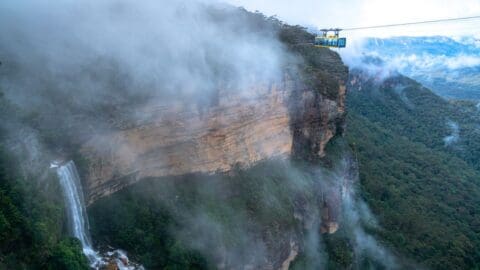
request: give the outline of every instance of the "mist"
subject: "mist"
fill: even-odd
[[[451,133],[447,136],[443,138],[443,139],[445,146],[450,146],[456,143],[460,140],[460,129],[458,123],[450,120],[447,123],[447,125]]]
[[[413,109],[415,106],[408,97],[407,94],[406,90],[408,86],[403,85],[399,84],[400,85],[395,85],[393,88],[393,90],[399,97],[402,101],[409,109]]]
[[[399,269],[401,264],[395,254],[371,233],[382,229],[367,205],[361,198],[359,191],[358,166],[349,152],[340,151],[341,158],[335,161],[333,167],[312,166],[307,168],[301,167],[291,161],[278,159],[264,162],[247,171],[235,170],[227,175],[191,175],[169,179],[147,179],[135,188],[134,194],[143,194],[147,200],[139,200],[151,204],[150,199],[165,213],[170,213],[178,225],[161,229],[166,230],[174,236],[175,240],[198,252],[219,269],[258,269],[270,264],[277,266],[283,262],[271,261],[282,253],[285,259],[289,253],[299,252],[301,259],[300,269],[326,269],[331,259],[325,241],[326,235],[319,229],[328,221],[323,214],[325,203],[329,203],[329,211],[340,228],[335,234],[341,234],[349,243],[349,251],[353,254],[352,269],[362,269],[365,263],[380,266],[384,269]],[[110,213],[108,208],[102,210],[101,206],[93,205],[94,219],[105,216],[106,220],[119,215]],[[110,202],[121,198],[132,200],[126,196],[120,197],[116,194],[109,198]],[[93,234],[100,238],[100,231]]]
[[[1,76],[7,97],[18,102],[27,102],[34,106],[46,101],[39,92],[48,88],[49,94],[71,98],[73,104],[81,106],[104,102],[112,97],[114,103],[139,95],[154,97],[174,96],[183,98],[207,95],[216,88],[220,78],[231,84],[231,89],[245,89],[254,73],[257,79],[272,80],[278,75],[282,46],[273,39],[273,32],[253,33],[245,18],[226,18],[217,11],[221,10],[231,15],[234,7],[217,4],[213,7],[198,1],[165,1],[160,4],[155,1],[145,1],[141,4],[118,0],[104,1],[100,3],[93,1],[79,3],[65,0],[52,5],[49,1],[7,1],[3,6],[0,20],[3,39],[1,45],[2,75],[15,74],[15,78]],[[25,93],[36,93],[38,95],[25,97]],[[12,93],[13,87],[17,93]]]
[[[317,169],[317,175],[321,179],[324,189],[336,189],[341,191],[340,205],[341,211],[340,217],[341,217],[340,223],[353,247],[354,257],[354,267],[358,269],[362,269],[365,260],[369,261],[386,269],[398,269],[402,267],[394,253],[377,240],[375,236],[367,232],[367,227],[369,231],[382,229],[365,202],[362,199],[359,193],[359,179],[358,164],[348,151],[343,153],[341,157],[335,165],[333,169],[329,170],[322,168]]]
[[[249,99],[255,99],[254,85],[264,84],[268,85],[280,80],[285,59],[291,57],[279,41],[272,26],[255,19],[253,15],[232,6],[214,1],[192,1],[172,0],[159,2],[150,0],[139,3],[123,0],[109,0],[100,2],[91,0],[77,2],[68,0],[56,1],[3,1],[0,11],[0,91],[17,112],[6,119],[2,127],[12,139],[12,149],[31,149],[23,153],[22,160],[43,160],[36,153],[45,153],[44,160],[35,167],[46,167],[50,160],[67,154],[66,148],[75,147],[95,134],[102,134],[121,127],[126,122],[140,122],[149,118],[144,109],[168,105],[182,104],[201,111],[217,104],[220,91],[225,96],[234,95]],[[40,149],[45,142],[48,146],[46,151]],[[55,136],[53,130],[57,130],[62,137]],[[28,136],[20,135],[29,132]]]
[[[141,122],[150,117],[145,108],[182,105],[201,111],[217,105],[221,91],[223,97],[234,96],[255,102],[258,85],[270,85],[281,80],[286,59],[292,58],[278,39],[276,29],[265,21],[263,15],[250,13],[232,6],[212,1],[185,1],[179,0],[134,2],[125,0],[88,1],[12,1],[2,1],[0,12],[0,104],[8,104],[8,108],[2,106],[1,129],[5,136],[4,142],[21,162],[25,175],[46,175],[51,160],[67,160],[73,157],[81,144],[96,134],[104,134],[123,127],[124,122]],[[178,240],[187,239],[190,246],[208,257],[225,256],[218,260],[233,265],[247,264],[254,267],[264,263],[266,248],[262,240],[240,227],[247,222],[242,214],[229,209],[230,219],[239,226],[234,236],[242,242],[239,247],[233,248],[225,243],[227,238],[225,225],[209,215],[205,208],[186,208],[181,216],[184,226],[172,232]],[[200,193],[205,192],[200,186],[193,186]],[[40,182],[46,177],[34,177]]]
[[[118,118],[124,117],[139,121],[149,117],[142,113],[144,108],[181,103],[199,110],[215,105],[220,91],[227,95],[236,95],[255,100],[254,85],[269,84],[282,80],[282,68],[292,57],[278,40],[274,29],[251,20],[245,15],[238,15],[237,9],[228,5],[206,1],[144,1],[140,3],[123,0],[87,1],[19,1],[7,0],[0,10],[0,62],[0,90],[18,113],[3,123],[1,127],[7,131],[9,148],[21,156],[25,167],[35,171],[46,169],[51,160],[70,153],[66,146],[74,148],[93,135],[106,133],[119,127]],[[240,209],[223,205],[228,224],[223,223],[225,216],[215,216],[211,209],[226,198],[225,193],[235,195],[236,190],[229,189],[213,178],[213,184],[196,183],[189,186],[195,193],[212,200],[203,205],[189,206],[190,198],[170,197],[182,188],[176,184],[152,191],[169,211],[176,212],[183,226],[168,229],[179,239],[189,243],[190,247],[224,265],[246,265],[254,269],[264,264],[270,250],[268,241],[261,237],[262,225],[247,218],[248,207],[243,205]],[[347,164],[352,161],[343,160],[333,172],[319,168],[312,172],[315,182],[287,163],[282,173],[288,177],[284,182],[274,183],[292,192],[293,202],[303,199],[307,206],[278,209],[293,216],[303,210],[308,216],[296,215],[305,225],[305,253],[314,269],[325,266],[328,258],[319,229],[322,219],[317,201],[299,198],[315,191],[326,193],[330,190],[341,190],[340,205],[343,225],[350,228],[348,238],[354,245],[356,259],[368,257],[388,268],[396,268],[396,257],[364,229],[364,224],[377,225],[367,206],[357,195],[354,183],[358,177]],[[271,212],[285,199],[275,189],[277,185],[266,186],[261,186],[256,203]],[[390,75],[372,64],[368,70],[382,78]],[[232,234],[238,242],[230,243]],[[182,201],[188,202],[183,205],[175,202]],[[286,242],[294,240],[281,238]]]

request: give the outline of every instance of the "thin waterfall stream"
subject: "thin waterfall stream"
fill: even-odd
[[[63,192],[64,197],[68,214],[69,227],[73,236],[79,239],[82,245],[83,252],[87,257],[92,266],[100,263],[101,259],[97,252],[93,249],[91,239],[89,233],[89,225],[84,202],[82,186],[81,185],[79,176],[75,165],[73,161],[70,161],[65,164],[57,168],[57,172]]]
[[[55,168],[58,176],[63,193],[67,214],[70,233],[74,237],[79,239],[82,245],[83,252],[87,257],[90,263],[91,269],[104,269],[107,265],[114,264],[121,270],[126,270],[145,269],[140,265],[129,262],[125,252],[121,250],[110,250],[101,255],[93,247],[89,231],[89,224],[85,206],[85,202],[80,178],[75,165],[74,161],[70,161],[62,165],[55,163],[51,163],[51,168]]]

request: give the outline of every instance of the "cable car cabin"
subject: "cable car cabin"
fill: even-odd
[[[315,37],[315,40],[314,45],[318,47],[339,48],[345,48],[346,46],[346,38],[341,38],[339,37],[339,33],[342,29],[322,29],[322,35],[320,36]],[[333,32],[333,34],[330,33]]]
[[[314,45],[318,47],[324,47],[341,48],[345,48],[346,46],[346,38],[326,37],[317,37],[316,36]]]

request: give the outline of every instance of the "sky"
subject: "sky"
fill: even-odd
[[[322,28],[338,27],[344,28],[401,23],[480,15],[480,0],[358,0],[299,0],[295,1],[287,0],[224,0],[229,3],[238,6],[242,6],[251,11],[257,10],[269,16],[276,15],[280,19],[289,23]],[[367,30],[352,32],[347,35],[380,37],[399,36],[422,36],[435,35],[458,36],[474,36],[480,38],[480,19],[468,22],[433,24],[381,29],[377,30]]]

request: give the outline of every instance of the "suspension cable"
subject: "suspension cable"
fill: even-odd
[[[441,19],[435,20],[421,21],[417,22],[413,22],[394,24],[381,25],[371,26],[360,27],[348,28],[344,28],[340,30],[344,31],[352,31],[370,29],[385,28],[401,26],[405,26],[423,24],[438,23],[443,22],[458,21],[462,21],[476,19],[480,19],[480,15],[476,16],[463,17],[455,18]]]

